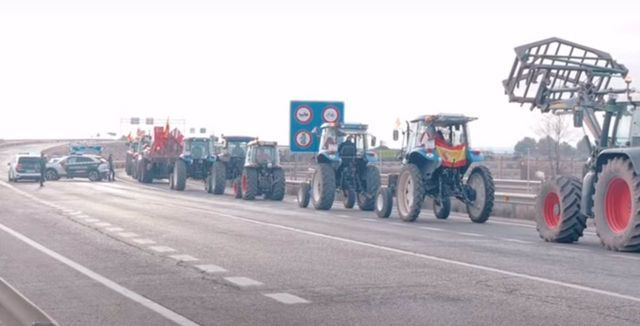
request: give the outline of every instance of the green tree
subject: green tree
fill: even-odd
[[[516,154],[527,155],[528,153],[533,154],[535,153],[536,147],[536,140],[530,137],[524,137],[522,140],[518,141],[514,147],[514,151]]]

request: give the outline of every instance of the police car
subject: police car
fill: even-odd
[[[14,159],[8,163],[9,169],[8,174],[8,178],[9,182],[16,182],[20,180],[39,180],[40,176],[40,155],[36,154],[25,153],[21,153],[16,155]]]
[[[46,165],[45,175],[47,180],[58,180],[62,177],[71,178],[87,178],[91,181],[99,181],[106,178],[109,170],[107,161],[103,158],[97,155],[79,154],[74,154],[51,159]]]

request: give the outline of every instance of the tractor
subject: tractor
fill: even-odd
[[[175,162],[172,168],[172,172],[169,177],[169,184],[171,189],[179,191],[183,191],[186,186],[186,179],[191,178],[197,180],[202,180],[206,182],[209,172],[214,161],[213,150],[213,143],[211,138],[197,137],[190,137],[184,139],[183,151]]]
[[[178,129],[170,130],[168,123],[165,127],[154,127],[153,132],[153,140],[149,142],[147,136],[143,139],[144,146],[139,150],[140,154],[137,157],[136,166],[134,176],[140,183],[152,183],[154,179],[166,179],[170,177],[173,168],[176,161],[182,152],[183,144],[183,137]]]
[[[593,218],[597,234],[604,248],[617,251],[640,251],[640,112],[637,108],[640,101],[634,100],[635,90],[630,88],[631,79],[627,77],[628,69],[614,60],[608,53],[558,38],[550,38],[515,48],[516,57],[507,79],[502,82],[510,102],[530,105],[531,110],[538,109],[543,113],[572,115],[574,126],[588,130],[583,139],[590,144],[591,154],[584,166],[582,180],[573,176],[561,175],[544,183],[537,197],[535,218],[539,235],[546,242],[573,243],[583,235],[587,218]]]
[[[256,140],[256,137],[244,136],[226,136],[222,135],[223,143],[211,166],[209,175],[205,180],[205,189],[210,193],[218,195],[223,194],[226,187],[227,180],[231,180],[236,198],[242,198],[241,188],[239,182],[244,168],[247,148],[249,142]]]
[[[139,154],[142,147],[142,140],[140,137],[139,139],[133,140],[127,143],[127,147],[125,163],[125,171],[127,175],[132,176],[134,175],[137,158]]]
[[[488,168],[476,164],[472,169],[472,164],[483,161],[481,152],[470,149],[467,124],[477,118],[451,114],[421,115],[406,124],[406,128],[403,132],[402,167],[400,175],[389,175],[389,187],[381,188],[376,199],[376,214],[383,219],[389,217],[392,209],[394,192],[397,199],[398,212],[402,221],[413,222],[419,216],[425,197],[432,198],[434,215],[439,219],[447,219],[451,210],[451,197],[456,198],[466,205],[468,216],[474,223],[485,223],[492,213],[495,188],[492,176]],[[399,137],[399,130],[394,130],[393,139],[397,141]],[[466,183],[463,177],[468,173]]]
[[[368,126],[363,124],[324,123],[321,127],[319,151],[315,158],[316,167],[310,184],[304,182],[300,187],[297,199],[300,207],[307,207],[310,200],[316,210],[328,210],[332,207],[337,190],[342,193],[344,207],[349,209],[355,207],[356,201],[360,210],[369,211],[374,210],[376,195],[380,187],[380,173],[378,168],[374,165],[377,161],[375,154],[369,151],[368,146],[375,146],[376,140],[373,136],[369,145]],[[318,134],[317,128],[313,133]]]
[[[246,200],[252,200],[259,196],[264,196],[265,199],[269,199],[277,201],[282,201],[284,197],[286,184],[284,169],[280,166],[279,153],[276,142],[269,142],[256,140],[248,143],[246,159],[241,178],[241,186],[242,198]]]

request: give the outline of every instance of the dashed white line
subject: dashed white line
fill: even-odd
[[[527,241],[516,239],[509,238],[505,238],[500,240],[511,242],[523,244],[531,244],[534,242],[528,241]]]
[[[85,214],[83,214],[74,216],[76,218],[81,219],[85,219],[90,218],[90,216]]]
[[[155,312],[167,319],[179,325],[192,326],[198,326],[198,324],[179,314],[141,295],[126,288],[103,276],[52,250],[45,247],[20,233],[0,224],[0,229],[20,240],[39,251],[64,264],[95,281],[133,301],[138,303]]]
[[[136,243],[144,245],[154,244],[157,243],[153,240],[145,238],[140,238],[142,239],[133,239],[132,241]]]
[[[69,215],[74,216],[83,214],[83,212],[81,211],[70,211],[72,212],[66,211],[68,214]]]
[[[100,227],[109,227],[113,224],[106,222],[98,222],[94,224],[95,226]]]
[[[343,218],[351,218],[349,215],[341,214],[336,215]]]
[[[119,232],[124,231],[124,229],[120,227],[109,227],[111,228],[106,228],[107,231],[112,232]]]
[[[171,258],[180,261],[185,262],[189,262],[198,261],[199,259],[195,257],[189,255],[183,254],[177,254],[179,255],[174,255],[168,256]]]
[[[87,223],[93,223],[100,222],[100,220],[99,219],[91,218],[87,218],[89,219],[85,219],[83,220]]]
[[[118,236],[125,238],[127,238],[138,237],[139,235],[135,233],[131,232],[120,232],[122,233],[118,233]]]
[[[482,234],[467,232],[456,232],[457,234],[466,236],[479,237],[484,237],[484,235]]]
[[[297,296],[287,293],[270,293],[268,294],[264,294],[264,296],[271,298],[284,304],[304,304],[309,303],[309,301]]]
[[[195,267],[200,270],[206,273],[222,273],[227,271],[227,270],[219,266],[211,264],[206,264],[202,265],[196,265]]]
[[[259,286],[263,285],[263,283],[246,277],[225,277],[224,279],[229,282],[234,284],[237,286],[242,287]]]
[[[364,219],[363,220],[363,221],[368,222],[379,222],[379,220],[366,218]]]
[[[418,228],[422,229],[434,231],[446,231],[440,228],[430,227],[425,226],[421,226]]]
[[[170,247],[164,246],[150,246],[149,249],[150,249],[157,252],[162,253],[175,252],[176,250]]]
[[[588,251],[588,250],[580,248],[563,247],[558,246],[560,247],[557,248],[562,248],[564,250],[578,252],[584,252]]]

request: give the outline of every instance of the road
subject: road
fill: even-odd
[[[91,182],[73,179],[47,183],[41,190],[35,183],[10,184],[0,180],[0,275],[62,325],[435,325],[640,325],[640,254],[604,251],[591,228],[578,244],[564,245],[541,242],[531,221],[494,217],[481,226],[456,213],[446,221],[437,220],[430,212],[423,212],[416,223],[403,223],[396,216],[386,220],[376,218],[374,213],[343,209],[338,203],[330,213],[298,208],[291,196],[281,202],[234,200],[231,195],[214,196],[204,192],[199,182],[190,182],[183,193],[169,191],[167,183],[140,185],[123,176],[116,182]],[[0,149],[3,177],[9,155],[19,150],[39,150],[43,145]]]

